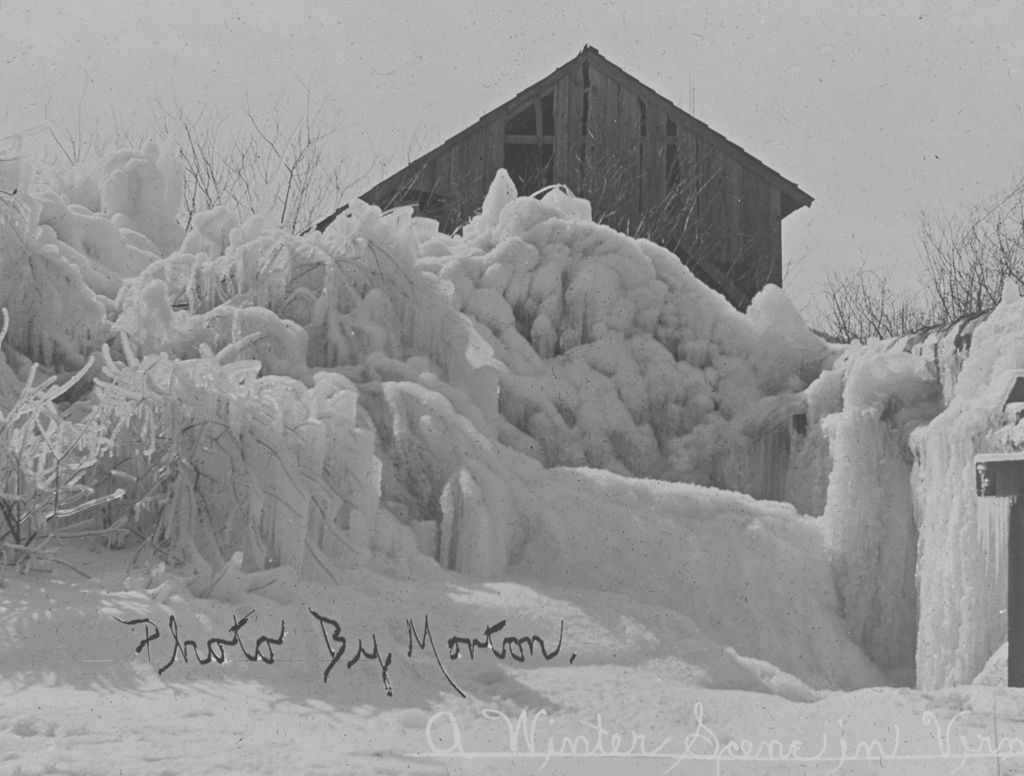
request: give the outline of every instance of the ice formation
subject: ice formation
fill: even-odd
[[[1019,337],[1024,303],[1010,290],[994,311],[922,337],[917,335],[848,350],[818,382],[837,372],[843,388],[842,400],[822,422],[832,465],[824,510],[844,614],[856,642],[892,676],[908,677],[913,673],[920,688],[931,689],[970,682],[1006,639],[1006,552],[1008,499],[977,497],[974,461],[979,454],[1021,450],[1024,439],[1016,414],[1004,410],[1009,382],[1024,363],[1024,344]]]
[[[323,233],[296,237],[219,209],[196,215],[187,236],[175,225],[178,172],[169,149],[150,144],[141,152],[124,151],[30,192],[23,163],[0,166],[13,191],[0,205],[0,302],[11,315],[1,387],[9,395],[33,360],[55,373],[78,368],[102,352],[83,406],[108,408],[116,445],[95,477],[124,482],[136,521],[163,528],[200,574],[232,564],[247,572],[284,566],[318,579],[337,581],[345,568],[371,568],[409,576],[438,565],[476,578],[525,577],[552,585],[606,590],[678,612],[692,630],[748,658],[768,661],[813,686],[854,686],[915,677],[924,688],[971,680],[1005,636],[998,555],[1002,520],[978,523],[971,462],[975,452],[1018,447],[1024,436],[1005,418],[991,387],[1007,369],[1024,366],[1024,347],[1015,341],[1024,303],[1010,299],[974,331],[971,348],[903,341],[844,348],[827,345],[811,333],[780,288],[767,287],[742,314],[702,284],[668,250],[591,222],[589,204],[557,186],[537,197],[518,197],[507,175],[498,174],[477,216],[454,238],[406,208],[387,213],[357,201]]]
[[[915,521],[911,474],[913,459],[909,445],[911,431],[930,420],[941,408],[938,385],[928,362],[907,352],[882,352],[856,354],[845,380],[842,411],[828,417],[825,428],[833,454],[825,514],[831,546],[836,558],[837,582],[850,632],[878,664],[892,671],[913,664],[917,636],[918,606],[915,579],[918,533]]]
[[[986,523],[1007,523],[1008,511],[1006,505],[988,504],[981,515],[975,489],[973,457],[978,453],[1019,449],[1019,422],[1004,413],[1003,403],[1007,394],[1006,375],[1024,366],[1024,344],[1019,335],[1024,318],[1024,303],[1009,292],[1001,303],[974,332],[969,353],[963,361],[947,407],[931,424],[917,432],[912,442],[920,459],[918,476],[921,537],[919,552],[919,581],[922,604],[921,631],[917,653],[918,683],[926,689],[969,681],[1006,638],[1006,569],[992,559],[1006,556],[1005,532],[980,530]]]

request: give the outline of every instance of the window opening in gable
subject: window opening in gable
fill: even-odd
[[[506,135],[525,135],[532,136],[536,135],[536,127],[535,108],[532,103],[507,121],[505,131]]]
[[[528,104],[506,121],[504,143],[504,166],[522,196],[554,183],[554,93],[549,92]]]

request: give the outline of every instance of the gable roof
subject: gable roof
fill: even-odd
[[[405,175],[407,170],[427,163],[431,158],[477,132],[483,126],[505,114],[511,114],[523,103],[531,101],[568,74],[575,65],[582,62],[595,63],[620,81],[626,83],[637,93],[656,100],[674,112],[688,132],[710,140],[726,150],[731,157],[772,184],[781,194],[781,218],[802,207],[809,207],[813,201],[812,197],[800,189],[798,185],[779,174],[741,147],[680,108],[601,55],[598,50],[588,44],[572,59],[545,77],[519,92],[500,106],[484,114],[475,122],[424,154],[408,163],[399,170],[381,181],[366,192],[363,197]],[[346,209],[346,205],[317,224],[316,229],[321,230],[342,211]]]

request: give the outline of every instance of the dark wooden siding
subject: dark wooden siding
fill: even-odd
[[[720,289],[735,305],[743,307],[765,283],[781,281],[781,257],[779,192],[754,170],[735,157],[733,150],[715,141],[695,120],[655,93],[616,79],[615,74],[591,62],[586,79],[574,72],[566,80],[572,105],[574,88],[583,89],[586,80],[587,128],[582,181],[569,188],[592,201],[595,218],[628,233],[646,236],[673,249],[703,279]],[[644,103],[645,135],[640,132],[640,103]]]
[[[556,83],[554,91],[554,111],[555,129],[554,152],[554,176],[556,181],[569,185],[570,173],[569,152],[571,119],[570,104],[570,98],[571,84],[569,78],[564,78]]]
[[[704,280],[721,290],[732,303],[742,308],[766,282],[782,284],[781,219],[794,206],[793,191],[808,200],[802,192],[703,124],[599,56],[583,53],[572,62],[364,195],[365,199],[386,208],[406,204],[417,204],[425,214],[439,219],[444,230],[453,232],[479,209],[494,173],[506,163],[506,121],[547,95],[552,95],[554,138],[548,137],[554,181],[591,201],[595,219],[634,235],[645,236],[672,249]],[[783,195],[778,186],[790,187]]]
[[[632,91],[618,84],[617,89],[617,140],[622,150],[621,163],[624,175],[616,204],[617,209],[626,215],[625,231],[630,231],[636,227],[640,214],[640,180],[641,176],[640,159],[640,115],[637,95]]]

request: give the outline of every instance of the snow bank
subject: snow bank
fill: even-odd
[[[562,585],[622,592],[639,601],[674,609],[689,618],[698,632],[719,643],[730,645],[740,655],[763,659],[814,687],[851,688],[885,683],[883,676],[848,639],[836,596],[820,521],[798,515],[789,505],[755,500],[745,495],[698,486],[627,478],[592,469],[552,469],[543,473],[536,505],[538,518],[512,572]]]

